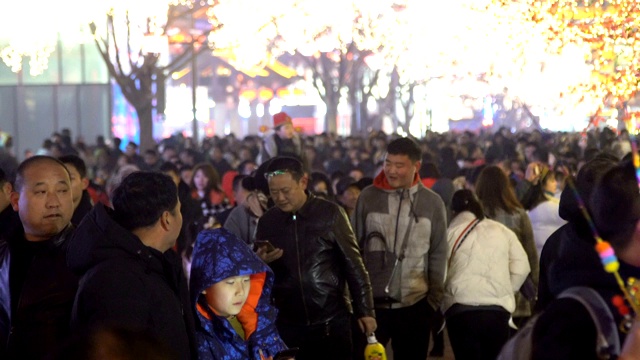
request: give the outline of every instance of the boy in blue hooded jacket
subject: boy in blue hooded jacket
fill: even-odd
[[[281,339],[275,326],[277,311],[270,301],[270,296],[274,280],[274,276],[270,268],[241,240],[237,236],[223,228],[199,232],[194,249],[190,282],[191,299],[195,310],[198,351],[198,359],[234,360],[239,359],[267,360],[287,347]]]

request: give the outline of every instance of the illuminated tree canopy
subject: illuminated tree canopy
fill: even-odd
[[[638,92],[638,77],[640,73],[640,3],[636,0],[588,0],[580,1],[560,0],[546,1],[527,0],[517,1],[531,22],[543,26],[550,48],[559,52],[568,46],[575,45],[588,49],[585,59],[594,74],[588,80],[574,85],[573,90],[583,101],[592,101],[596,107],[607,106],[615,106],[623,104]],[[513,6],[513,1],[501,0],[502,5]]]
[[[505,93],[541,113],[552,112],[561,115],[594,113],[601,106],[614,106],[627,101],[637,93],[640,63],[640,3],[636,0],[595,1],[591,0],[453,0],[442,1],[406,0],[276,0],[268,2],[256,0],[146,0],[134,1],[112,0],[89,3],[76,0],[62,0],[54,4],[49,1],[36,1],[40,4],[11,2],[0,16],[0,37],[0,58],[15,71],[19,71],[24,58],[30,58],[30,72],[36,73],[45,66],[58,32],[73,33],[90,23],[95,24],[95,32],[104,57],[109,59],[111,73],[134,73],[145,67],[170,71],[169,66],[141,51],[144,35],[172,36],[170,23],[173,9],[204,7],[211,27],[198,32],[198,48],[208,47],[214,54],[223,54],[230,64],[239,69],[262,66],[277,58],[293,59],[292,64],[317,90],[326,107],[326,130],[335,132],[338,104],[346,99],[353,109],[372,96],[393,113],[404,109],[405,125],[413,114],[413,90],[435,81],[438,94],[477,99]],[[29,12],[30,21],[21,20],[13,14],[26,12],[25,6],[38,6],[39,12]],[[117,57],[116,47],[129,50],[126,59]],[[103,37],[110,22],[117,36]],[[42,25],[35,30],[33,22]]]

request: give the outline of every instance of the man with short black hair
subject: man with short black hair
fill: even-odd
[[[259,219],[267,209],[268,198],[257,187],[254,177],[246,175],[236,175],[233,181],[234,196],[236,200],[236,205],[229,213],[223,225],[224,228],[235,234],[246,243],[253,247],[255,238],[256,230]]]
[[[183,218],[183,227],[174,247],[178,254],[182,255],[187,248],[192,246],[195,241],[197,234],[192,234],[190,230],[190,226],[201,213],[201,209],[198,203],[192,198],[189,186],[181,179],[178,167],[173,162],[164,162],[160,167],[159,172],[160,172],[171,177],[173,181],[176,185],[178,190],[178,195],[181,206],[180,210]]]
[[[74,212],[71,221],[74,226],[78,226],[86,214],[92,209],[93,205],[89,194],[87,190],[90,182],[87,176],[87,170],[84,160],[76,155],[67,155],[59,157],[59,159],[67,168],[71,178],[71,188],[74,208]]]
[[[138,144],[132,141],[131,141],[126,145],[124,154],[130,159],[132,164],[136,165],[139,169],[143,169],[146,165],[144,159],[139,153],[139,148]]]
[[[276,157],[268,165],[265,174],[274,206],[261,217],[257,227],[256,240],[268,240],[274,247],[273,251],[260,246],[257,254],[270,263],[275,275],[275,281],[272,294],[275,305],[279,310],[277,325],[280,335],[288,346],[301,348],[296,359],[352,359],[351,307],[362,332],[369,334],[376,330],[370,282],[351,227],[345,212],[339,205],[314,196],[306,190],[308,179],[299,160],[288,157]],[[352,298],[352,304],[347,300],[346,285]]]
[[[11,194],[11,206],[18,213],[21,224],[0,238],[0,327],[0,358],[15,359],[41,359],[55,351],[70,335],[69,322],[72,304],[79,280],[66,266],[67,239],[72,231],[71,219],[73,208],[69,171],[58,159],[46,156],[34,156],[22,162],[17,170],[14,190]]]
[[[355,233],[365,258],[369,249],[364,240],[374,233],[382,234],[387,249],[392,249],[398,258],[405,257],[399,262],[400,280],[400,297],[393,302],[383,298],[375,299],[378,324],[377,339],[385,345],[391,338],[394,358],[405,360],[423,360],[427,358],[430,330],[436,312],[439,308],[442,300],[448,247],[446,230],[447,226],[445,207],[441,197],[423,185],[418,174],[421,165],[422,153],[418,144],[410,138],[399,138],[388,143],[383,170],[376,177],[373,184],[362,191],[358,199],[353,220]],[[371,282],[376,283],[375,275],[371,275]]]
[[[147,149],[144,153],[143,160],[144,158],[144,164],[141,170],[152,171],[158,171],[160,168],[163,162],[160,158],[158,152],[154,149]]]
[[[182,227],[182,219],[176,185],[168,175],[150,172],[135,172],[125,177],[112,194],[113,211],[100,204],[96,205],[79,227],[70,242],[67,261],[71,269],[81,277],[81,284],[75,299],[71,321],[72,329],[79,333],[108,326],[119,326],[147,333],[169,346],[175,359],[190,359],[194,353],[193,338],[194,330],[187,294],[186,281],[176,254],[172,251],[166,251],[173,247]]]
[[[591,190],[588,208],[600,236],[611,244],[619,263],[619,274],[623,280],[640,278],[640,197],[635,168],[630,160],[612,167],[605,162],[599,161],[599,168],[591,169],[592,175],[598,180]],[[600,354],[596,353],[602,342],[597,334],[607,330],[595,324],[589,312],[582,302],[568,297],[551,299],[538,318],[532,331],[532,359],[588,359],[605,358],[613,348],[599,349],[608,353]],[[554,274],[557,278],[551,291],[555,292],[554,296],[568,288],[576,286],[584,286],[595,290],[608,306],[616,325],[611,327],[617,334],[622,345],[627,335],[626,321],[619,305],[614,305],[614,295],[623,298],[623,294],[613,274],[606,272],[594,247],[595,239],[588,239],[593,245],[576,246],[575,239],[562,239],[560,247],[567,247],[574,250],[576,259],[570,267]],[[601,168],[610,168],[600,177]],[[581,196],[585,195],[585,189],[579,189]],[[548,250],[546,243],[543,253]]]

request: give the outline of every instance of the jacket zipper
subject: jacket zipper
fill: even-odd
[[[402,191],[398,193],[400,198],[399,201],[398,209],[397,213],[396,222],[395,235],[393,247],[393,253],[395,254],[397,249],[396,249],[398,237],[399,223],[400,216],[401,210],[404,194],[404,190],[402,190]]]
[[[302,300],[306,318],[305,317],[307,325],[310,325],[310,321],[304,291],[302,277],[302,273],[301,268],[299,242],[297,224],[297,218],[296,214],[293,214],[294,229],[294,233],[296,246],[296,250],[298,270],[299,279],[301,295]]]
[[[399,261],[399,259],[402,254],[396,254],[397,248],[396,250],[398,237],[399,223],[400,216],[404,194],[404,189],[398,193],[400,198],[399,197],[399,202],[396,220],[395,236],[394,240],[393,249],[393,253],[397,255],[392,272],[388,282],[385,287],[385,292],[388,296],[389,288],[390,284],[394,276],[396,271],[398,271],[397,266]],[[402,271],[401,268],[399,271]],[[391,307],[391,305],[388,306]]]

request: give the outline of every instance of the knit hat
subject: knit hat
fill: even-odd
[[[277,128],[288,123],[288,124],[292,124],[292,120],[290,116],[284,112],[279,112],[273,116],[273,121],[274,123],[272,127]]]

